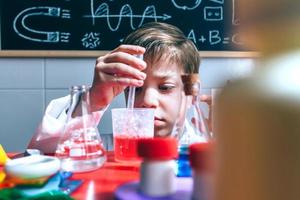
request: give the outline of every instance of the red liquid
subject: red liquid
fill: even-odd
[[[75,141],[67,141],[62,144],[59,144],[55,155],[60,158],[71,158],[77,160],[83,160],[95,158],[99,157],[104,156],[105,152],[105,151],[102,146],[102,144],[98,141],[97,140],[89,141],[73,140]]]
[[[121,162],[137,162],[141,161],[141,159],[138,155],[137,150],[137,143],[139,139],[141,139],[140,137],[132,138],[134,137],[129,138],[125,136],[118,136],[114,137],[114,146],[115,160]]]

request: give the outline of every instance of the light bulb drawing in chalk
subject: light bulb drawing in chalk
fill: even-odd
[[[178,9],[187,10],[193,10],[195,9],[201,4],[202,0],[195,0],[197,1],[193,0],[185,1],[185,5],[179,5],[181,4],[176,1],[176,0],[172,0],[173,5]]]
[[[211,0],[209,1],[214,2],[220,4],[224,4],[224,0]]]
[[[61,12],[61,9],[57,7],[30,7],[20,12],[15,18],[13,24],[14,31],[18,34],[17,35],[27,40],[29,40],[37,42],[52,43],[63,42],[69,42],[70,33],[66,32],[52,31],[47,31],[37,30],[30,28],[30,24],[28,23],[28,19],[30,18],[42,16],[53,17],[59,18],[58,17],[69,19],[70,17],[70,11],[65,9],[64,8]]]
[[[86,33],[83,37],[81,41],[82,41],[82,45],[86,48],[93,49],[100,45],[100,37],[97,37],[101,34],[100,33],[96,33],[90,32],[91,33]]]
[[[94,26],[95,24],[95,19],[99,19],[102,18],[106,19],[107,24],[110,30],[113,31],[117,31],[119,28],[121,24],[122,19],[125,18],[129,18],[130,20],[130,26],[132,30],[134,30],[139,27],[143,24],[145,19],[153,19],[153,21],[162,20],[166,20],[171,18],[172,17],[166,14],[160,15],[156,15],[156,10],[155,6],[151,5],[146,7],[142,15],[137,15],[133,14],[133,10],[129,4],[126,4],[122,6],[120,11],[119,14],[110,14],[109,5],[106,3],[101,3],[94,11],[94,4],[93,0],[91,0],[91,15],[85,15],[82,17],[92,18],[93,24]],[[113,18],[118,18],[118,20],[115,26],[112,25],[111,20]],[[134,19],[140,19],[140,20],[137,26],[134,25]]]

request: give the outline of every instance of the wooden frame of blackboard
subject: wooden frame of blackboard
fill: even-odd
[[[3,57],[45,57],[49,58],[53,57],[64,58],[77,57],[75,58],[82,57],[82,58],[89,57],[93,57],[95,58],[105,54],[110,51],[83,51],[67,50],[69,51],[61,50],[63,51],[55,50],[51,51],[31,50],[0,50],[0,58]],[[248,58],[259,57],[259,53],[254,51],[199,51],[201,57],[206,58]]]

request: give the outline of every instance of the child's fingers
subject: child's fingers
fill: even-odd
[[[201,95],[200,97],[200,101],[207,103],[210,107],[212,104],[212,97],[209,95]]]
[[[203,102],[205,102],[208,106],[209,111],[208,116],[207,123],[209,127],[210,131],[212,131],[212,96],[210,95],[201,95],[200,97],[200,101]]]
[[[107,64],[103,64],[100,69],[103,73],[115,76],[122,77],[131,78],[135,78],[139,80],[143,80],[146,78],[146,74],[145,73],[127,65],[122,63],[109,63]]]
[[[110,83],[113,85],[119,85],[127,87],[128,86],[132,86],[141,87],[144,83],[144,81],[142,80],[126,77],[120,77],[113,75],[111,75],[110,79]]]
[[[145,48],[137,45],[128,45],[124,44],[119,46],[118,47],[111,51],[111,53],[118,52],[124,52],[130,54],[135,54],[139,55],[140,54],[144,54],[145,52]]]
[[[210,127],[210,121],[208,119],[204,119],[205,121],[203,124],[203,122],[199,121],[195,121],[197,120],[194,118],[192,118],[191,121],[194,126],[200,129],[198,130],[203,133],[207,133],[206,132],[211,130]],[[204,124],[205,123],[209,126],[207,127],[206,128]],[[209,130],[206,129],[208,128]]]
[[[114,52],[104,57],[103,60],[104,63],[122,63],[126,64],[131,67],[141,70],[144,70],[146,67],[146,63],[145,61],[138,58],[130,54],[122,52]]]

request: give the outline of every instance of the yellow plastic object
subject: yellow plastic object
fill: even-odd
[[[6,174],[4,172],[0,171],[0,183],[2,183],[5,178]]]
[[[8,155],[7,157],[6,153],[3,148],[1,144],[0,145],[0,165],[4,165],[5,164],[8,159],[9,161]]]
[[[50,177],[45,177],[33,179],[26,179],[18,178],[7,176],[6,176],[5,180],[3,182],[4,184],[19,185],[36,186],[40,186],[46,183],[49,178]],[[1,172],[0,175],[1,177]]]

